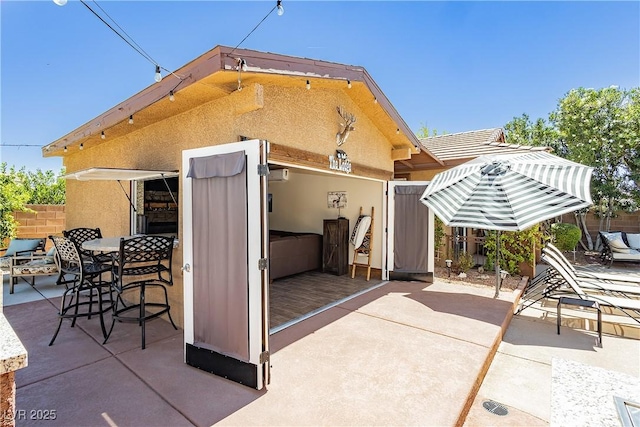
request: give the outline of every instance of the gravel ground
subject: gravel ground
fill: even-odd
[[[446,267],[435,266],[435,276],[442,280],[453,282],[460,282],[486,286],[495,287],[495,273],[492,271],[486,271],[480,272],[478,268],[473,268],[466,272],[467,277],[460,277],[456,274],[452,272],[450,277],[448,277],[448,272]],[[575,256],[575,262],[573,252],[568,252],[564,253],[569,261],[576,265],[601,264],[599,256],[599,252],[592,252],[576,251]],[[514,276],[510,275],[503,280],[501,289],[514,289],[520,284],[521,276],[517,275]]]

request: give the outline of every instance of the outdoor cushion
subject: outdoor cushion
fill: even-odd
[[[612,251],[621,252],[621,250],[628,250],[629,248],[620,237],[616,239],[613,239],[608,241],[610,248],[611,246]]]
[[[619,253],[627,254],[631,253],[632,249],[627,247],[623,248],[618,247],[614,246],[612,246],[610,247],[612,252]]]
[[[622,240],[622,236],[621,232],[600,232],[603,237],[607,239],[607,241],[610,241],[618,239],[618,240]]]
[[[41,259],[37,260],[31,261],[30,262],[13,267],[12,272],[13,276],[29,275],[50,274],[54,274],[58,272],[57,266],[53,263],[49,262],[45,259]]]
[[[626,253],[612,252],[613,259],[623,261],[640,261],[640,251],[631,249],[629,249],[629,253]]]
[[[640,250],[640,233],[627,233],[626,235],[627,241],[629,245],[631,248]]]
[[[34,251],[38,246],[41,242],[41,239],[15,239],[10,241],[9,247],[7,249],[4,255],[5,257],[9,257],[21,252]]]

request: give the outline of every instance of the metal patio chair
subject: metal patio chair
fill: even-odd
[[[65,282],[67,288],[63,294],[58,314],[59,320],[58,325],[49,345],[53,344],[59,332],[63,319],[72,319],[71,327],[74,327],[77,319],[81,317],[90,317],[98,314],[103,335],[106,339],[107,335],[103,315],[112,309],[113,304],[111,280],[107,281],[102,281],[102,275],[111,271],[111,265],[88,261],[83,259],[76,243],[72,240],[63,236],[49,236],[56,248],[61,274],[73,277]]]
[[[137,323],[142,327],[141,336],[142,349],[145,349],[145,322],[166,313],[174,329],[178,329],[171,316],[166,286],[173,286],[172,269],[172,258],[174,237],[154,236],[149,235],[120,240],[120,249],[116,259],[115,278],[115,288],[119,295],[113,310],[113,319],[111,327],[104,341],[106,344],[116,322],[126,322]],[[164,296],[164,301],[147,301],[147,288],[160,289]],[[122,295],[138,290],[138,303],[125,306],[122,300]]]

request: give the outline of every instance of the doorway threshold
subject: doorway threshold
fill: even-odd
[[[352,299],[378,288],[390,282],[388,281],[382,281],[382,282],[365,289],[316,309],[310,312],[281,324],[269,329],[269,334],[272,335],[316,315],[339,305]]]

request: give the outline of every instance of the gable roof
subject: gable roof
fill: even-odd
[[[227,95],[238,89],[238,59],[244,59],[247,71],[242,70],[242,85],[247,86],[254,83],[304,87],[309,80],[312,87],[342,89],[376,125],[383,135],[390,141],[394,148],[410,148],[413,153],[420,151],[420,142],[366,70],[362,67],[256,51],[217,46],[169,75],[62,137],[43,147],[43,157],[64,156],[65,146],[70,153],[79,149],[80,144],[87,147],[104,143],[140,128],[128,126],[128,116],[135,115],[136,123],[147,126]],[[176,93],[176,102],[165,102],[171,92]],[[106,141],[100,137],[103,131],[110,136]]]
[[[420,139],[421,145],[434,154],[443,161],[464,160],[468,160],[483,155],[518,153],[524,150],[535,151],[545,151],[548,147],[542,147],[524,146],[506,143],[504,133],[502,128],[492,128],[451,134],[447,134]]]
[[[441,165],[435,165],[427,160],[423,153],[427,153],[441,160],[446,168],[458,165],[482,155],[499,154],[520,153],[524,150],[533,151],[551,151],[548,147],[525,146],[506,143],[503,128],[490,128],[486,129],[441,135],[419,139],[422,153],[415,155],[409,160],[396,162],[395,167],[395,173],[404,173],[414,171],[441,168]]]

